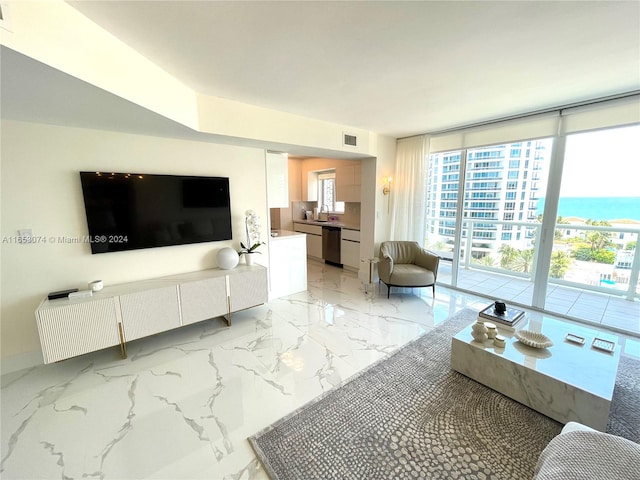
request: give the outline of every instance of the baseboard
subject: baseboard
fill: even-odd
[[[0,364],[0,371],[1,375],[12,373],[28,368],[30,368],[44,364],[43,356],[41,351],[36,351],[34,352],[30,352],[18,354],[2,358]]]

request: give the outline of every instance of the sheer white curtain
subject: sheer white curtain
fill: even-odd
[[[423,135],[397,141],[395,172],[392,184],[392,207],[390,240],[414,240],[423,246],[425,233],[426,199],[426,179],[429,157],[429,136]]]

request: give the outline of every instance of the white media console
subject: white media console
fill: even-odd
[[[36,319],[45,363],[50,363],[109,347],[120,346],[123,357],[126,357],[126,342],[194,323],[221,316],[231,325],[231,313],[265,303],[268,297],[267,272],[265,267],[258,265],[248,266],[242,265],[230,270],[213,269],[106,287],[92,296],[69,299],[43,300],[36,311]]]

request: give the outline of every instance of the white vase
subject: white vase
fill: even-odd
[[[253,265],[254,263],[254,254],[250,253],[246,253],[244,254],[245,260],[245,264],[248,265]]]
[[[483,321],[478,320],[472,327],[472,336],[475,341],[482,343],[488,339],[488,330]]]

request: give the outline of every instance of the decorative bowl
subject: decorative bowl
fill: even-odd
[[[547,337],[543,333],[526,330],[520,330],[515,333],[515,337],[522,343],[530,347],[542,349],[547,348],[553,346],[553,342]]]

